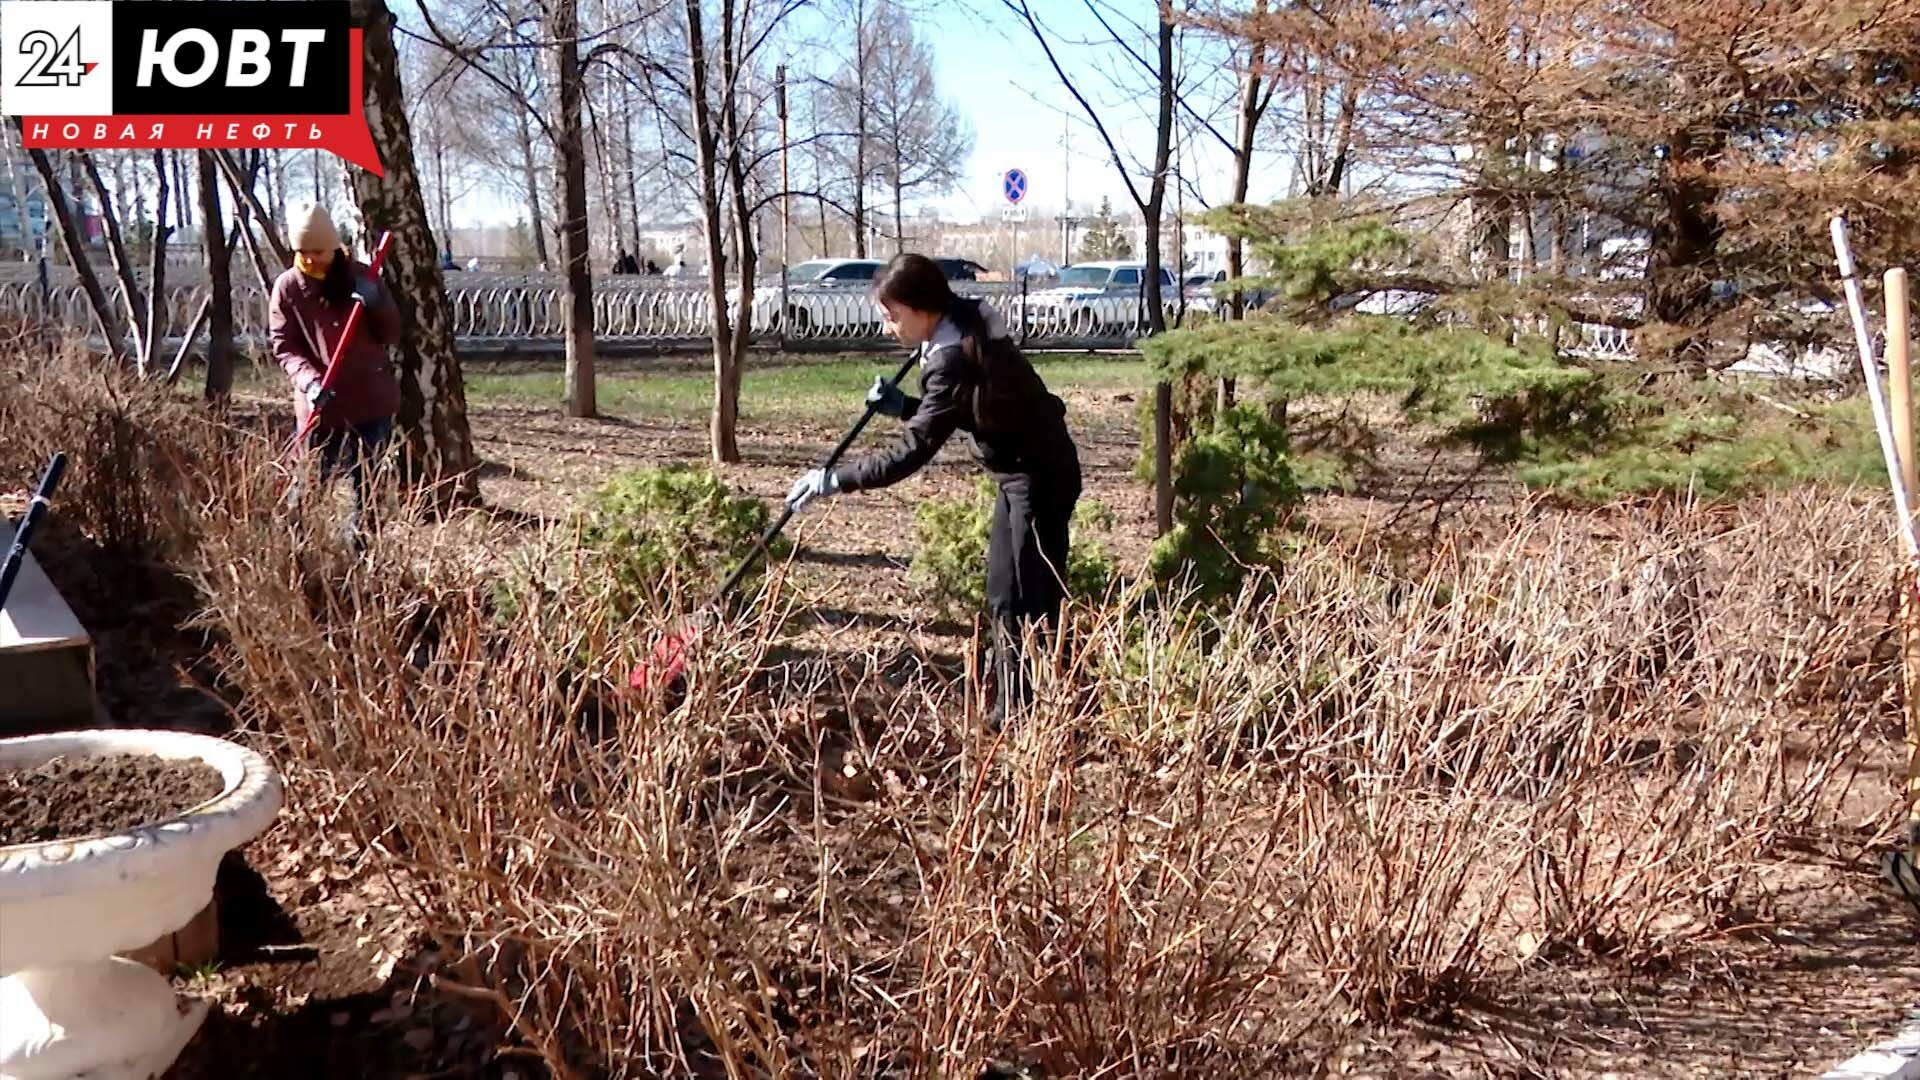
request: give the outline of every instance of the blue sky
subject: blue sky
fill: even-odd
[[[1004,206],[1000,177],[1009,168],[1019,167],[1029,175],[1027,206],[1051,215],[1068,195],[1079,213],[1093,210],[1105,196],[1121,211],[1132,205],[1107,149],[1059,79],[1025,25],[998,0],[903,0],[914,13],[915,29],[932,50],[940,93],[956,106],[973,130],[976,141],[959,186],[947,195],[926,201],[949,219],[997,217]],[[1106,35],[1081,0],[1032,0],[1063,64],[1102,114],[1103,122],[1124,152],[1149,160],[1154,137],[1155,89],[1147,73],[1115,46],[1083,44]],[[1231,175],[1231,157],[1210,136],[1196,135],[1182,145],[1183,169],[1200,198],[1215,202],[1226,198]],[[1285,188],[1288,162],[1271,152],[1258,159],[1251,197],[1274,198]],[[473,217],[511,219],[516,211],[503,201],[479,195],[465,207]],[[1105,0],[1111,6],[1144,23],[1153,18],[1154,0]],[[819,32],[825,14],[804,13],[793,29],[805,35]],[[1189,96],[1199,109],[1205,100],[1222,101],[1231,91],[1223,84]],[[1217,51],[1194,65],[1219,70],[1222,61]],[[1232,119],[1223,114],[1217,124],[1230,138]],[[1190,212],[1199,208],[1192,191],[1185,207]]]
[[[1106,145],[1065,88],[1027,27],[998,0],[933,0],[915,24],[932,44],[940,90],[972,122],[977,144],[960,189],[935,203],[955,218],[997,213],[1004,204],[1000,179],[1006,168],[1021,167],[1030,178],[1028,201],[1053,209],[1069,196],[1078,210],[1091,210],[1104,195],[1122,210],[1132,204]],[[1084,95],[1101,111],[1102,122],[1124,153],[1149,163],[1155,136],[1156,88],[1149,73],[1115,45],[1081,0],[1034,0],[1033,5],[1055,46],[1055,54]],[[1195,197],[1219,202],[1229,195],[1232,156],[1210,135],[1195,133],[1181,144],[1182,169],[1189,179],[1188,211],[1199,208]],[[1252,198],[1274,198],[1285,188],[1287,162],[1270,153],[1257,161]],[[1188,98],[1201,113],[1231,97],[1230,73],[1217,85],[1192,92]],[[1155,8],[1153,0],[1109,0],[1109,5],[1150,28]],[[1196,39],[1187,43],[1196,62],[1222,71],[1223,49]],[[1214,124],[1231,139],[1232,117],[1223,112]],[[1135,178],[1144,194],[1146,182],[1144,167]]]

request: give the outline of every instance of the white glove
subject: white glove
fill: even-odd
[[[874,383],[866,397],[866,403],[873,408],[876,413],[895,418],[903,418],[906,412],[907,396],[897,385],[890,383],[882,376],[876,376]]]
[[[838,493],[840,489],[837,476],[828,470],[816,468],[808,471],[794,483],[786,499],[786,505],[792,510],[797,512],[809,502],[818,497]]]

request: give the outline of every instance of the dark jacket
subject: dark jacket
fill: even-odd
[[[296,424],[304,425],[310,410],[306,395],[309,387],[322,378],[353,305],[333,305],[323,296],[322,283],[291,267],[274,282],[269,307],[269,340],[275,358],[286,372],[295,392]],[[332,385],[334,399],[323,412],[319,427],[352,427],[397,414],[402,393],[386,346],[398,342],[402,326],[398,309],[384,287],[376,285],[374,302],[362,316],[358,329],[341,359],[341,368]],[[367,279],[368,267],[356,262],[353,267],[358,278]]]
[[[1079,481],[1077,453],[1065,423],[1065,408],[1018,349],[1003,337],[982,345],[993,350],[996,377],[989,388],[980,369],[961,344],[947,343],[928,347],[923,353],[920,377],[921,397],[907,397],[905,432],[896,447],[860,457],[835,469],[840,489],[848,491],[884,487],[906,478],[930,461],[955,430],[970,434],[976,459],[1001,483],[1020,476]]]

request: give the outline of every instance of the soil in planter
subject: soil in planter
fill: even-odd
[[[225,787],[219,771],[201,761],[163,759],[147,755],[125,754],[84,758],[57,757],[34,767],[0,767],[0,846],[111,835],[142,825],[166,821],[218,795]]]

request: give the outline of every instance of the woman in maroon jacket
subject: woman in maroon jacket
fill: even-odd
[[[356,550],[363,548],[362,519],[371,514],[371,474],[391,434],[400,402],[400,388],[386,347],[398,340],[401,328],[398,309],[365,264],[352,260],[341,247],[337,231],[325,209],[314,205],[293,220],[289,231],[296,263],[276,279],[269,302],[269,336],[273,353],[289,377],[295,394],[296,425],[304,425],[312,412],[320,413],[309,443],[321,452],[323,478],[347,470],[351,484],[350,510],[342,528],[343,538]],[[356,299],[367,307],[357,332],[341,356],[331,387],[323,389],[321,384]],[[289,498],[299,499],[297,484]]]

